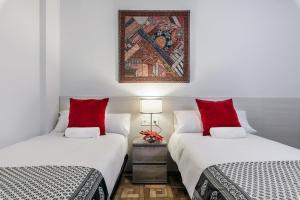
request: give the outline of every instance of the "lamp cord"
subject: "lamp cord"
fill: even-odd
[[[156,121],[154,121],[154,126],[158,128],[159,128],[158,134],[159,133],[160,134],[162,130],[162,128],[158,125]]]

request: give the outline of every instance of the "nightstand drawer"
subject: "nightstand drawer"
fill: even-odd
[[[166,147],[158,146],[150,146],[146,147],[134,147],[133,150],[133,163],[164,163],[166,162],[167,154],[167,149]]]
[[[133,182],[136,183],[166,183],[167,181],[167,166],[165,165],[133,165]]]

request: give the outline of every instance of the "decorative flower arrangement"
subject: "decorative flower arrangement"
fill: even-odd
[[[141,131],[140,134],[143,135],[143,139],[148,142],[151,143],[157,142],[159,143],[163,141],[163,136],[162,136],[158,133],[154,131],[146,130],[148,131]]]

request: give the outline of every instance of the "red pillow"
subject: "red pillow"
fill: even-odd
[[[211,101],[196,99],[196,101],[199,111],[200,112],[204,130],[203,133],[204,136],[210,135],[209,130],[213,127],[241,127],[237,114],[234,108],[232,99],[230,99],[222,101]]]
[[[69,121],[68,127],[99,127],[100,131],[100,135],[105,135],[105,113],[109,98],[101,99],[100,100],[96,99],[86,99],[88,100],[75,99],[71,98],[70,100],[70,104]]]

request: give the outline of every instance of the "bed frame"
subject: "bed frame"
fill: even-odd
[[[126,157],[125,155],[124,160],[120,171],[117,179],[111,194],[110,197],[111,200],[113,199],[120,184],[120,183],[122,176],[123,173],[127,162],[128,160],[128,154],[126,154]]]

